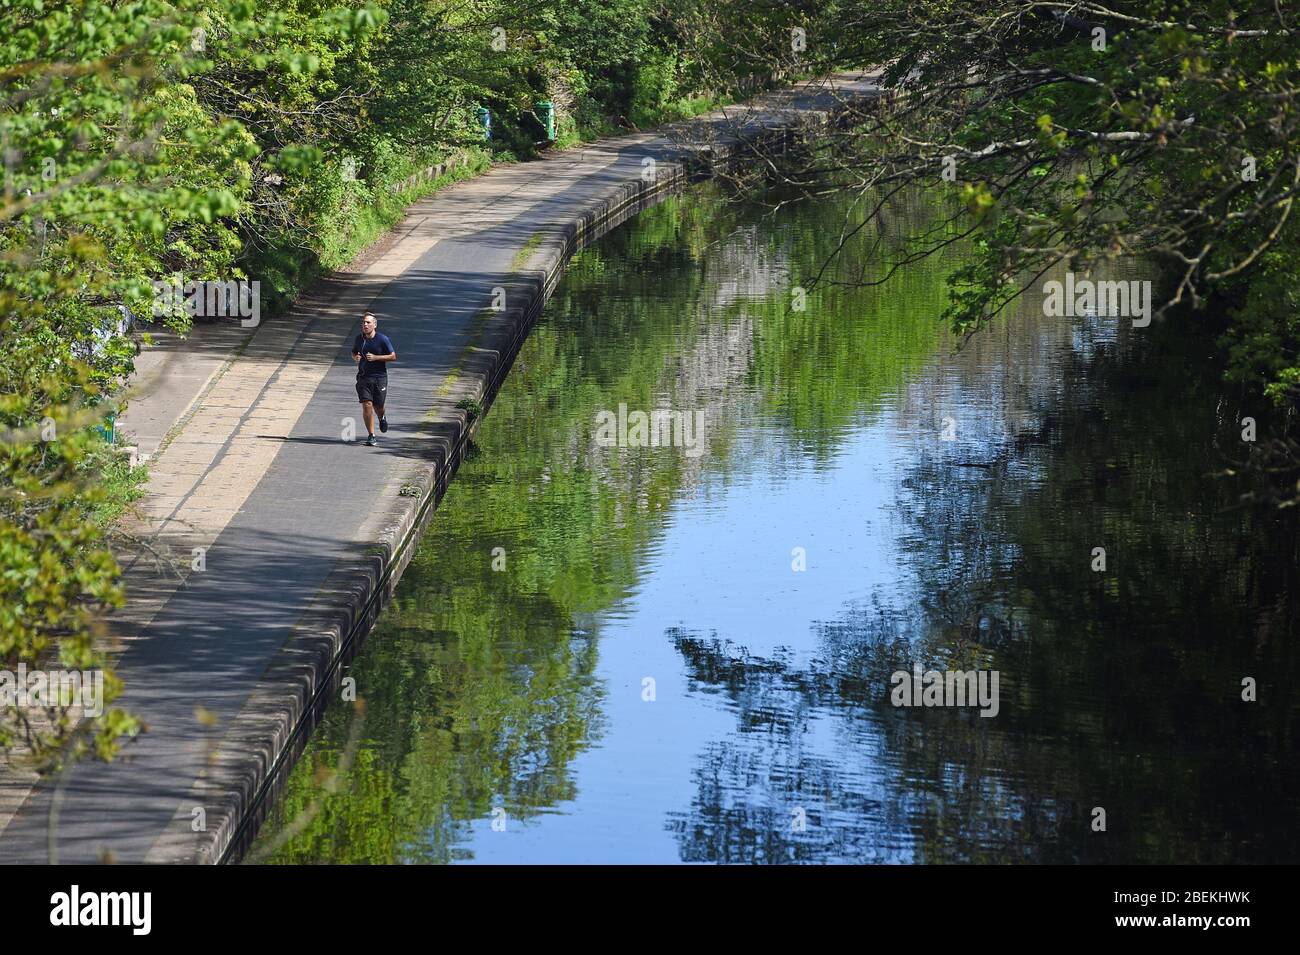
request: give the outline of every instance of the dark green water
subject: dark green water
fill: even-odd
[[[880,274],[879,234],[863,232],[798,312],[791,287],[808,285],[857,213],[841,198],[786,206],[776,216],[707,185],[646,213],[577,257],[518,360],[381,623],[350,670],[364,707],[338,701],[315,734],[250,858],[278,862],[970,862],[1294,862],[1300,859],[1295,533],[1271,515],[1234,507],[1238,486],[1210,476],[1239,454],[1239,411],[1209,361],[1210,345],[1168,324],[1133,330],[1121,319],[1046,319],[1037,298],[956,353],[940,322],[950,258],[907,268],[876,289],[834,283]],[[891,706],[890,674],[913,665],[999,672],[999,711]],[[598,415],[620,408],[704,413],[703,433],[695,447],[605,448],[596,442]],[[929,221],[924,203],[891,205],[883,247]],[[1257,680],[1258,701],[1241,700],[1244,677]],[[1106,810],[1106,832],[1092,831],[1095,806]]]

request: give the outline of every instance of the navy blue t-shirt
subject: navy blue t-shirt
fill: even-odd
[[[386,335],[377,331],[372,339],[366,339],[364,334],[358,334],[354,342],[353,353],[361,355],[358,370],[358,377],[386,375],[387,362],[367,362],[364,356],[368,353],[379,355],[391,354],[395,352],[392,344]]]

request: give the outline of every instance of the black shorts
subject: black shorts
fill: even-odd
[[[381,408],[385,406],[388,382],[386,374],[376,376],[367,376],[357,377],[356,388],[359,400],[364,403],[368,401]]]

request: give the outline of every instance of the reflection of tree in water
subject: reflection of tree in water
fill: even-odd
[[[791,658],[757,659],[728,643],[676,631],[670,634],[700,691],[723,692],[736,712],[737,731],[705,749],[693,774],[698,789],[689,811],[671,815],[668,827],[678,837],[684,862],[812,862],[1001,861],[1036,857],[1037,847],[1049,843],[1062,808],[1045,799],[1035,804],[1006,780],[999,769],[1012,757],[1010,741],[988,720],[969,712],[895,709],[888,701],[889,675],[911,657],[910,643],[900,636],[896,620],[867,612],[821,630],[822,655],[802,667]],[[803,810],[807,828],[798,831],[797,811]]]
[[[1066,329],[1056,351],[1010,345],[1000,360],[1039,364],[1016,373],[1026,387],[1002,390],[1005,404],[991,404],[980,441],[950,444],[921,440],[898,487],[899,541],[916,594],[910,607],[852,606],[838,621],[818,627],[817,656],[757,658],[728,642],[680,631],[671,634],[699,694],[721,694],[736,717],[736,729],[700,753],[693,803],[668,821],[686,861],[1281,862],[1300,855],[1294,744],[1300,716],[1293,688],[1300,671],[1294,648],[1299,626],[1295,524],[1262,511],[1233,509],[1237,487],[1210,477],[1215,424],[1230,431],[1237,416],[1222,411],[1223,393],[1189,343],[1156,331],[1120,350],[1080,329]],[[940,669],[983,667],[1001,671],[1000,714],[988,720],[973,710],[897,710],[888,703],[889,674],[915,660]],[[1241,703],[1240,676],[1256,675],[1268,704]],[[1091,572],[1092,547],[1107,547],[1108,573]],[[1107,809],[1107,832],[1089,829],[1095,805]],[[807,812],[807,831],[791,831],[794,808]]]
[[[1003,715],[994,722],[1006,751],[999,760],[973,763],[971,772],[996,769],[1022,794],[1023,824],[1056,837],[1031,849],[1036,859],[1128,862],[1267,861],[1296,858],[1296,766],[1289,754],[1298,715],[1294,700],[1253,707],[1240,701],[1240,676],[1256,672],[1287,684],[1296,677],[1295,531],[1264,512],[1231,509],[1238,488],[1209,477],[1221,389],[1192,345],[1157,329],[1124,350],[1074,345],[1027,381],[1042,379],[1052,402],[1025,401],[1038,415],[1003,415],[993,407],[991,418],[1028,420],[1027,426],[986,445],[988,468],[952,467],[969,449],[922,445],[901,489],[898,514],[911,531],[903,536],[931,633],[951,649],[957,621],[978,615],[1003,634],[990,661],[1003,673]],[[940,780],[935,754],[962,741],[959,735],[896,751],[914,776]],[[1108,832],[1094,835],[1087,824],[1093,806],[1107,809]],[[1282,645],[1263,646],[1248,636],[1258,630],[1287,633]],[[1107,572],[1090,569],[1096,546],[1107,548]],[[927,833],[927,842],[942,853],[946,842]]]
[[[485,589],[495,583],[476,573],[454,582],[413,576],[403,599],[351,669],[367,716],[364,737],[352,763],[326,792],[321,787],[347,754],[342,743],[354,718],[350,706],[329,709],[263,836],[273,844],[280,829],[301,830],[271,858],[282,863],[328,859],[339,863],[446,862],[460,856],[473,820],[486,818],[499,805],[517,822],[574,797],[574,784],[566,769],[576,753],[600,735],[601,691],[594,678],[596,636],[572,632],[562,623],[560,610],[544,601],[498,598],[490,617],[482,612]]]
[[[841,855],[856,856],[874,846],[872,821],[880,805],[840,769],[840,759],[803,749],[809,722],[828,706],[869,706],[865,682],[849,671],[799,667],[791,660],[754,658],[731,644],[675,630],[668,634],[687,665],[688,678],[697,692],[723,692],[736,711],[738,728],[734,734],[709,746],[699,757],[700,764],[693,774],[699,788],[689,812],[671,815],[668,827],[680,841],[683,861],[734,862],[782,862],[821,861]],[[857,806],[858,826],[827,825],[849,805]],[[798,832],[795,811],[804,812],[807,826]]]

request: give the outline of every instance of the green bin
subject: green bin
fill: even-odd
[[[556,137],[556,128],[555,107],[552,101],[547,100],[536,103],[537,114],[538,118],[544,126],[546,134],[546,138],[551,141],[554,141]]]

